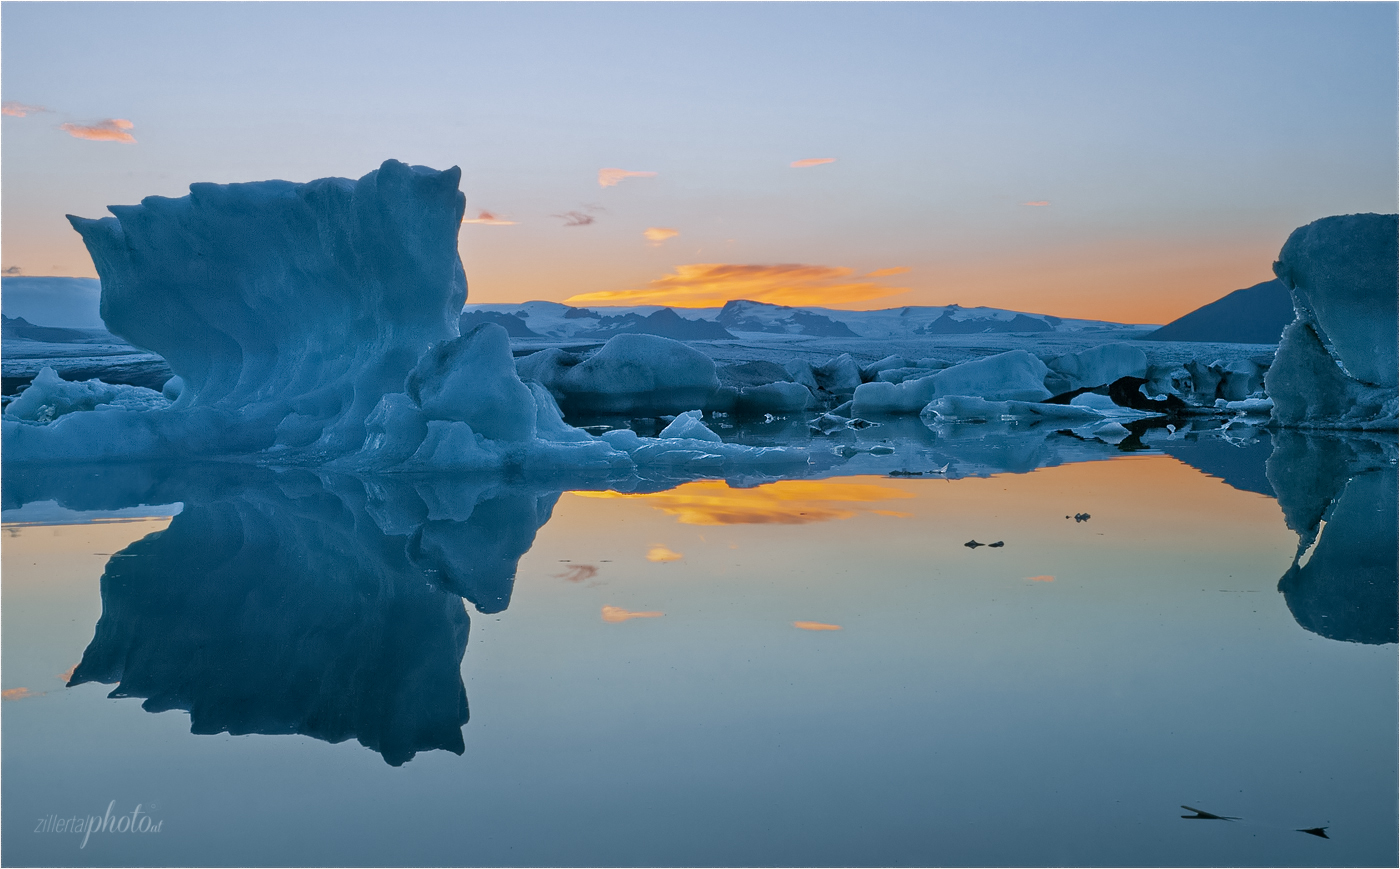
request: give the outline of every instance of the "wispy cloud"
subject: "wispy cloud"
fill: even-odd
[[[842,630],[841,626],[837,625],[810,621],[796,621],[792,624],[797,628],[810,631],[833,631]]]
[[[596,221],[592,215],[578,211],[570,211],[559,214],[551,215],[564,220],[564,226],[569,227],[583,226],[592,224]]]
[[[649,227],[643,233],[644,237],[649,240],[652,244],[657,245],[680,234],[678,230],[672,228],[658,227]]]
[[[563,573],[557,575],[558,577],[570,582],[580,582],[584,580],[593,578],[598,572],[598,567],[588,564],[577,564],[568,566]]]
[[[17,117],[24,117],[30,114],[43,113],[51,111],[41,106],[24,104],[16,101],[6,101],[0,104],[0,114]]]
[[[836,158],[808,158],[794,161],[789,165],[793,168],[805,168],[832,163],[836,162]]]
[[[689,264],[675,266],[675,273],[653,280],[645,288],[596,292],[577,295],[565,300],[568,304],[589,304],[665,305],[677,307],[709,307],[740,299],[787,305],[836,305],[862,302],[907,292],[907,288],[884,286],[866,281],[849,281],[853,269],[816,265],[794,264],[763,265],[716,264]]]
[[[1030,581],[1037,582],[1054,582],[1054,576],[1050,575],[1038,575],[1026,578]]]
[[[12,700],[20,700],[40,696],[46,692],[34,692],[25,686],[0,691],[0,698],[7,701]]]
[[[601,187],[608,187],[615,186],[627,178],[656,177],[657,173],[652,171],[631,171],[618,168],[603,168],[598,171],[598,182]]]
[[[1024,206],[1037,207],[1043,207],[1050,206],[1051,202],[1047,200],[1037,200],[1035,201],[1027,201],[1020,204]]]
[[[676,552],[663,545],[657,544],[650,548],[646,557],[648,561],[660,563],[670,562],[682,559],[684,557],[682,553]]]
[[[127,131],[133,128],[134,124],[128,120],[118,118],[104,120],[88,125],[69,123],[59,124],[60,128],[76,138],[97,141],[112,141],[126,143],[136,143],[136,138]]]
[[[505,219],[489,211],[481,210],[476,218],[464,219],[462,222],[466,224],[499,225],[517,225],[516,221]]]
[[[79,664],[74,663],[68,670],[63,673],[56,677],[66,683],[70,681]]]
[[[750,488],[732,488],[724,481],[694,481],[660,493],[577,492],[573,494],[586,497],[636,499],[677,518],[683,524],[708,526],[744,524],[803,524],[852,518],[862,511],[879,512],[868,507],[878,502],[914,497],[911,493],[896,487],[870,483],[852,483],[823,480],[785,480]]]
[[[898,266],[894,267],[886,268],[876,270],[865,276],[868,278],[875,278],[893,276],[910,272],[912,268],[905,266]]]
[[[642,618],[656,618],[665,616],[664,612],[654,611],[630,611],[623,608],[611,606],[603,606],[601,612],[603,621],[613,623],[624,622],[631,619]]]

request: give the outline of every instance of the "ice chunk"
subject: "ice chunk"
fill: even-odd
[[[813,369],[816,380],[820,387],[830,393],[840,395],[851,394],[862,382],[860,369],[849,354],[843,353]]]
[[[1395,429],[1397,425],[1397,394],[1395,389],[1366,385],[1348,376],[1335,362],[1310,324],[1299,319],[1284,330],[1275,361],[1266,375],[1266,390],[1274,403],[1271,421],[1287,427],[1323,429]]]
[[[1397,215],[1355,214],[1322,218],[1292,232],[1282,249],[1273,270],[1291,293],[1299,320],[1311,323],[1351,377],[1371,385],[1397,387],[1397,369]]]
[[[853,412],[857,416],[904,414],[918,414],[934,398],[953,395],[977,397],[994,400],[1040,401],[1051,396],[1043,384],[1049,369],[1038,358],[1023,350],[1015,350],[949,367],[926,377],[897,384],[881,382],[865,383],[855,390]]]
[[[519,441],[535,437],[535,403],[530,391],[517,376],[506,330],[498,324],[484,323],[463,336],[436,344],[426,352],[406,379],[406,392],[430,419],[465,422],[485,437],[496,440]]]
[[[807,387],[814,395],[819,391],[820,387],[816,379],[812,366],[803,360],[790,360],[783,366],[792,381]]]
[[[1016,419],[1031,422],[1043,421],[1074,424],[1103,419],[1103,414],[1092,408],[1080,406],[1018,401],[990,401],[981,398],[964,396],[945,396],[933,400],[925,408],[922,415],[946,422],[985,422]]]
[[[613,337],[593,356],[557,375],[552,388],[566,414],[604,413],[654,416],[701,408],[719,385],[713,361],[706,355],[677,341],[652,335],[626,334]]]
[[[704,425],[700,410],[692,410],[679,415],[659,433],[658,438],[686,438],[720,443],[722,438]]]
[[[1156,414],[1149,412],[1121,406],[1114,402],[1111,397],[1093,393],[1084,393],[1071,400],[1070,406],[1093,410],[1104,417],[1120,419],[1134,419],[1155,416]]]
[[[1125,343],[1113,343],[1099,346],[1081,352],[1055,357],[1045,362],[1050,371],[1063,375],[1068,384],[1063,392],[1105,386],[1125,376],[1147,378],[1147,361],[1145,353],[1138,347]]]
[[[813,402],[813,396],[806,386],[791,382],[775,382],[761,386],[742,388],[738,393],[733,406],[733,412],[743,416],[759,416],[766,413],[776,415],[801,412]]]
[[[862,380],[869,381],[879,379],[877,375],[886,370],[912,367],[905,358],[895,355],[889,355],[861,369]]]
[[[96,380],[73,382],[62,380],[53,368],[45,367],[22,393],[7,405],[4,411],[4,419],[36,423],[47,423],[67,414],[82,411],[91,411],[98,407],[109,407],[140,411],[160,409],[170,407],[170,400],[158,392],[141,387],[109,384]]]

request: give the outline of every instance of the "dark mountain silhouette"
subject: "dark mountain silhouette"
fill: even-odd
[[[1279,280],[1275,279],[1233,292],[1216,301],[1201,307],[1144,336],[1142,340],[1267,344],[1277,344],[1284,327],[1294,319],[1294,312],[1289,292]]]

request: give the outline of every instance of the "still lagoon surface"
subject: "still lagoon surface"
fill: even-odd
[[[1300,541],[1266,482],[1267,432],[1214,475],[1161,450],[985,476],[851,474],[746,486],[706,479],[646,493],[439,480],[415,484],[264,470],[104,471],[108,505],[42,497],[53,479],[8,470],[3,559],[3,860],[10,865],[1394,865],[1397,858],[1397,676],[1394,575],[1395,469],[1348,475],[1318,541]],[[1370,572],[1365,593],[1307,591],[1309,560],[1345,565],[1372,545],[1387,576]],[[118,815],[147,832],[64,830]],[[1241,820],[1183,820],[1182,805]]]

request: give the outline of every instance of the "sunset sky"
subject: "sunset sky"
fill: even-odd
[[[468,213],[459,238],[473,302],[572,300],[576,304],[721,304],[727,297],[858,309],[953,303],[1133,322],[1165,322],[1228,292],[1272,277],[1269,266],[1291,229],[1328,214],[1397,210],[1397,5],[1382,3],[1023,4],[889,3],[152,4],[7,3],[0,7],[3,140],[0,265],[6,274],[95,276],[89,257],[63,215],[104,216],[105,206],[186,193],[189,183],[361,176],[389,157],[439,168],[460,165]]]

